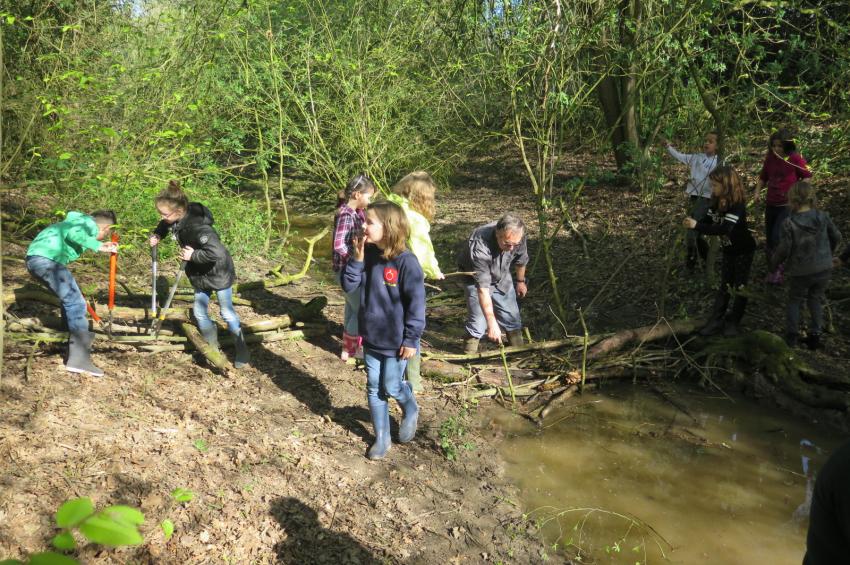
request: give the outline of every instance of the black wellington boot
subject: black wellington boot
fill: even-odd
[[[238,332],[232,333],[234,340],[236,352],[234,363],[235,369],[241,369],[250,363],[250,353],[244,338],[243,330],[242,332],[241,328]]]

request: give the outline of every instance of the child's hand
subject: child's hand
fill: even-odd
[[[694,229],[698,222],[694,219],[689,217],[686,217],[682,222],[682,226],[688,229]]]
[[[403,346],[399,350],[398,355],[402,360],[406,360],[410,359],[416,355],[416,348]]]
[[[99,252],[108,253],[118,253],[118,242],[105,242],[100,245]]]
[[[365,244],[366,238],[365,234],[360,234],[355,236],[353,240],[353,254],[354,260],[361,262],[364,260],[365,252]]]
[[[660,137],[659,138],[659,142],[662,148],[665,148],[671,145],[669,141],[669,140],[662,136]]]
[[[195,249],[189,246],[184,246],[181,250],[180,256],[182,260],[187,261],[191,261],[192,255],[194,253]]]
[[[832,262],[833,267],[836,268],[840,267],[843,263],[840,257],[835,256],[837,257],[833,257]]]
[[[151,247],[158,245],[160,241],[160,237],[154,234],[149,239],[149,243]]]

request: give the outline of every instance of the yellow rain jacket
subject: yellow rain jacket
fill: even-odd
[[[417,258],[426,277],[432,279],[437,279],[442,276],[429,234],[430,230],[430,223],[422,214],[410,208],[408,200],[396,194],[391,194],[386,198],[404,209],[410,228],[410,236],[408,240],[409,249]]]

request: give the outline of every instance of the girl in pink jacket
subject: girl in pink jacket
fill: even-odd
[[[781,226],[790,213],[788,194],[791,187],[798,181],[813,176],[805,160],[797,151],[795,143],[788,129],[781,129],[770,135],[768,150],[759,178],[760,182],[754,194],[754,201],[758,203],[763,187],[768,186],[765,201],[765,220],[766,252],[769,259],[778,244]],[[765,281],[772,284],[782,284],[784,277],[784,265],[779,265],[773,272],[769,272]]]

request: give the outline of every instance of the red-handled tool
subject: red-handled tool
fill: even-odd
[[[117,251],[110,253],[110,269],[109,276],[108,299],[108,319],[107,332],[110,339],[112,339],[112,329],[113,311],[115,304],[115,290],[117,267]],[[117,244],[119,237],[117,233],[113,233],[111,240],[112,242]]]

